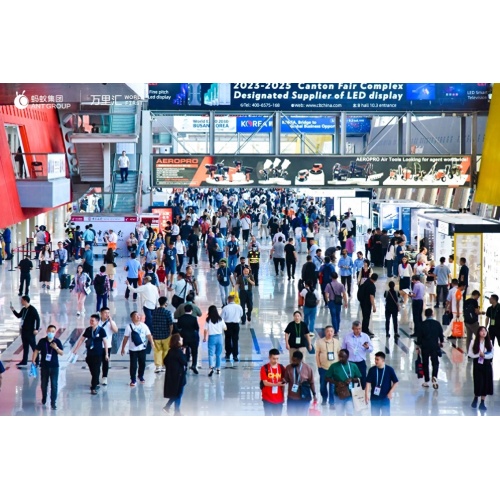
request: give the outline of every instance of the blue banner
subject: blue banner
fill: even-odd
[[[435,112],[452,111],[456,112],[471,111],[486,111],[489,107],[488,95],[490,87],[489,83],[157,83],[149,85],[149,110],[178,110],[193,111],[200,110],[241,111],[274,111],[278,110],[295,112],[348,111],[386,112],[399,111],[424,111]]]
[[[317,116],[291,116],[282,118],[281,129],[281,133],[295,133],[300,132],[306,134],[335,134],[335,118],[331,117]],[[254,116],[241,116],[237,118],[237,132],[242,133],[272,133],[272,117]],[[371,124],[371,120],[364,117],[347,117],[347,135],[365,134],[370,132]]]

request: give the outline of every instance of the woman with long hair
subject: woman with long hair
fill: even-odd
[[[425,286],[426,284],[426,292],[429,298],[429,302],[431,306],[435,303],[436,295],[436,283],[435,264],[435,260],[430,260],[430,266],[427,272]]]
[[[169,399],[163,410],[165,413],[170,414],[170,409],[173,403],[174,405],[175,416],[182,416],[180,412],[181,401],[186,380],[187,364],[187,359],[183,347],[183,340],[179,333],[175,333],[170,337],[169,346],[169,350],[164,360],[165,370],[164,393],[164,397]]]
[[[78,265],[76,274],[73,279],[70,285],[70,290],[77,294],[77,316],[79,316],[85,312],[84,305],[86,296],[89,294],[86,292],[90,290],[91,277],[87,273],[83,272],[83,265]]]
[[[115,261],[114,250],[109,247],[104,257],[104,263],[106,266],[106,273],[109,277],[110,289],[110,294],[112,293],[113,289],[116,270],[117,265]]]
[[[404,255],[401,262],[398,267],[398,275],[400,279],[399,284],[399,292],[403,298],[403,304],[402,308],[405,308],[408,300],[408,294],[403,290],[409,290],[411,278],[413,274],[412,266],[408,263],[408,256]]]
[[[220,316],[216,306],[215,305],[211,305],[208,310],[204,332],[204,337],[203,342],[207,342],[208,337],[208,350],[210,370],[208,376],[211,377],[215,370],[218,375],[220,374],[222,346],[223,344],[222,337],[223,331],[227,330],[227,327],[224,321]]]
[[[54,260],[50,248],[50,244],[45,244],[41,251],[39,255],[40,267],[39,281],[42,285],[42,288],[50,289],[51,274],[52,268],[52,264]]]
[[[468,356],[473,359],[473,370],[474,398],[471,405],[473,409],[478,407],[478,397],[482,398],[479,407],[480,410],[486,411],[485,400],[487,395],[493,395],[493,372],[492,368],[493,350],[493,346],[487,330],[485,326],[480,326],[477,331],[474,342],[469,345]]]

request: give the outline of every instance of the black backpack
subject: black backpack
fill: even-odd
[[[308,290],[306,294],[305,299],[304,305],[307,307],[316,307],[317,305],[317,298],[314,292],[315,291]]]
[[[101,295],[105,294],[105,281],[106,277],[99,274],[94,277],[94,287],[96,294]]]
[[[464,322],[467,324],[473,324],[478,321],[478,316],[475,311],[476,307],[475,300],[473,299],[468,299],[465,301],[464,308]]]

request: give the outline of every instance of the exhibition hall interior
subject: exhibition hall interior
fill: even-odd
[[[495,138],[500,128],[500,89],[495,83],[0,83],[0,235],[0,416],[161,416],[402,416],[500,416],[500,327],[496,322],[500,289],[500,178],[495,174],[500,154]]]

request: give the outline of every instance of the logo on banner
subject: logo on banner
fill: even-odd
[[[27,96],[23,95],[25,94],[25,90],[23,90],[23,91],[20,95],[16,90],[16,98],[14,99],[14,103],[15,107],[21,110],[23,110],[27,108],[29,104],[29,100]]]

